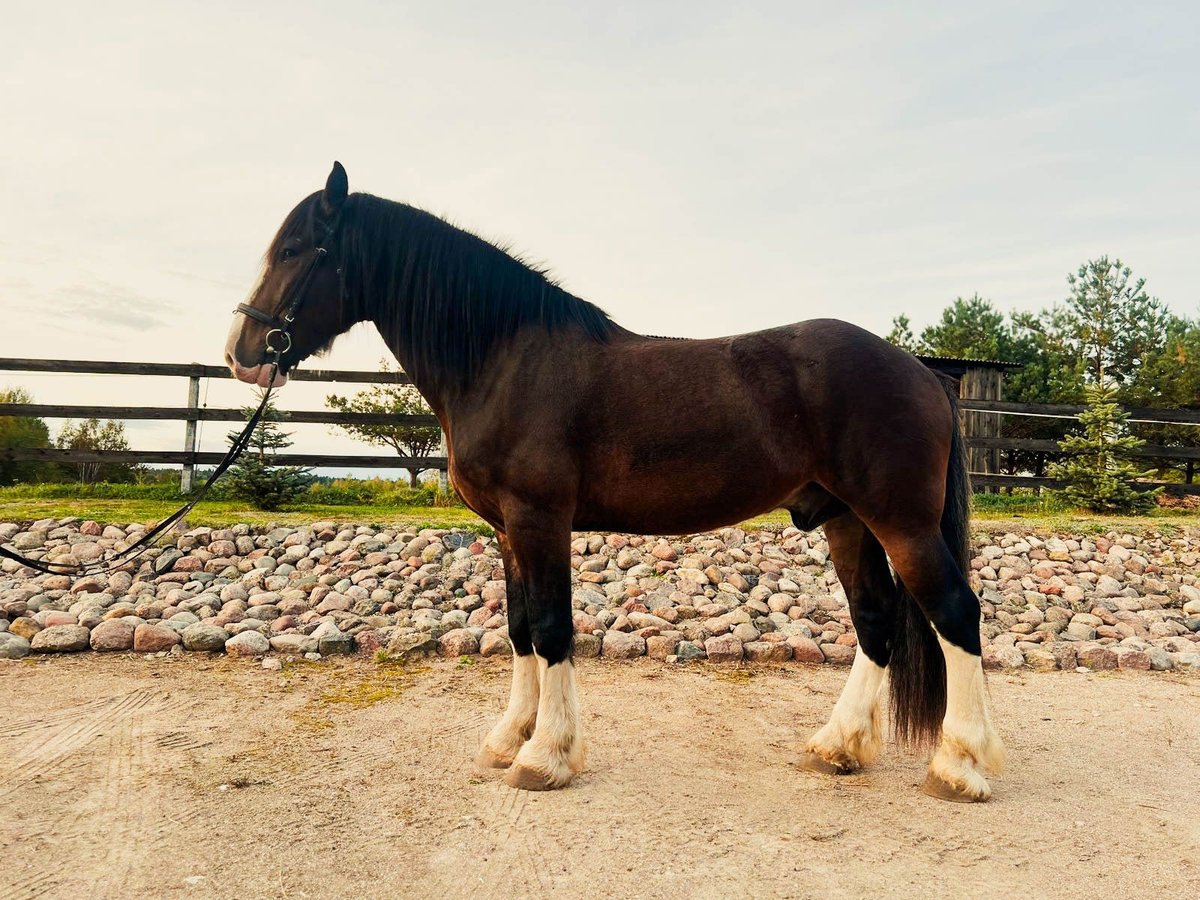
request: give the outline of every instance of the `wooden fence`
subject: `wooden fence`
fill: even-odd
[[[181,464],[181,491],[190,492],[196,465],[217,465],[225,453],[197,451],[197,424],[202,421],[245,422],[244,409],[202,407],[199,403],[201,378],[227,379],[232,377],[227,367],[195,364],[181,364],[0,358],[0,371],[10,371],[181,377],[188,379],[187,406],[172,407],[0,403],[0,416],[19,416],[45,418],[98,418],[122,420],[176,420],[186,423],[181,451],[106,451],[47,448],[0,448],[0,460],[66,463],[137,464]],[[283,453],[274,457],[280,464],[304,466],[420,469],[438,471],[444,483],[448,465],[443,437],[440,455],[427,457],[405,457],[397,455],[343,455]],[[273,420],[286,423],[349,424],[404,424],[438,426],[438,420],[433,415],[408,415],[278,410]],[[333,370],[299,369],[288,376],[295,381],[408,385],[412,382],[404,373]]]
[[[21,416],[45,418],[100,418],[123,420],[176,420],[186,423],[181,451],[96,451],[47,448],[0,448],[0,460],[78,463],[175,464],[182,466],[181,488],[189,492],[196,465],[215,465],[225,454],[197,451],[197,423],[204,421],[239,422],[246,418],[243,409],[201,407],[199,402],[201,378],[231,378],[226,367],[195,364],[181,364],[0,358],[0,371],[167,376],[188,378],[187,406],[171,407],[28,404],[0,404],[0,416]],[[966,437],[971,456],[974,483],[978,489],[1037,488],[1055,485],[1050,478],[999,474],[999,452],[1015,450],[1051,455],[1058,452],[1057,441],[1003,437],[1001,419],[1013,416],[1073,419],[1087,407],[1072,405],[1025,404],[989,399],[961,399]],[[438,470],[444,481],[447,465],[444,441],[438,456],[284,454],[276,456],[280,464],[331,467],[393,468]],[[289,423],[350,424],[388,424],[400,421],[414,425],[438,425],[434,416],[278,410],[277,421]],[[1200,485],[1193,484],[1194,464],[1200,457],[1200,447],[1145,446],[1135,454],[1148,460],[1183,461],[1186,465],[1186,483],[1162,483],[1172,493],[1200,494]],[[411,384],[404,373],[301,369],[289,376],[297,381],[391,384]],[[1131,422],[1200,426],[1200,410],[1130,408]]]

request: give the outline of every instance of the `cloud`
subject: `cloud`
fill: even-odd
[[[142,331],[167,325],[177,305],[170,301],[146,297],[127,287],[104,282],[88,285],[76,284],[56,289],[50,294],[51,308],[40,310],[42,317],[52,316],[58,322],[80,321],[90,327],[98,326],[105,330],[132,329]]]

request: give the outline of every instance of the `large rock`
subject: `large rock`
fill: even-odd
[[[93,650],[100,651],[128,651],[133,649],[137,622],[127,617],[121,617],[102,621],[93,628],[90,635],[90,645]]]
[[[495,630],[485,632],[479,643],[479,654],[484,657],[499,656],[511,656],[513,652],[511,644],[506,634]]]
[[[242,657],[254,657],[263,655],[270,650],[270,641],[258,631],[246,630],[228,639],[225,643],[224,648],[227,655]]]
[[[745,644],[744,649],[747,660],[760,663],[773,663],[790,661],[793,657],[793,648],[786,643],[782,642],[752,641]]]
[[[318,642],[313,636],[297,633],[287,633],[273,636],[269,640],[271,648],[279,652],[300,655],[318,651]]]
[[[156,575],[162,575],[170,572],[177,561],[183,558],[184,554],[176,548],[166,548],[155,558],[152,564],[152,569]]]
[[[640,657],[646,652],[646,640],[638,635],[630,633],[610,630],[605,633],[602,643],[602,653],[607,658],[628,659]]]
[[[31,649],[36,652],[76,652],[89,648],[89,630],[81,625],[70,625],[64,624],[43,629],[36,634],[30,643]]]
[[[471,631],[465,628],[457,628],[446,632],[438,640],[438,651],[440,655],[453,657],[467,655],[473,655],[479,651],[479,641]]]
[[[31,651],[30,642],[23,637],[7,632],[0,632],[0,659],[20,659],[28,655]]]
[[[816,641],[801,635],[793,635],[786,638],[786,645],[791,647],[794,661],[811,664],[822,664],[825,660],[824,655]]]
[[[224,650],[226,642],[230,637],[229,633],[224,629],[213,625],[208,625],[201,623],[196,623],[184,628],[182,635],[183,645],[187,650],[202,652],[218,652]]]
[[[438,642],[425,632],[416,632],[397,635],[389,643],[386,651],[390,654],[400,656],[411,654],[427,654],[436,652],[438,648]]]
[[[731,634],[724,634],[708,638],[704,644],[705,651],[709,661],[717,663],[731,663],[740,662],[743,657],[743,643]]]
[[[598,635],[592,634],[581,634],[575,636],[574,643],[574,656],[581,658],[595,658],[600,656],[601,650],[601,639]]]
[[[133,648],[136,652],[147,653],[154,653],[168,651],[174,646],[183,642],[179,631],[165,625],[150,623],[144,623],[137,626],[134,632]]]
[[[840,666],[848,666],[852,665],[857,652],[856,647],[835,643],[828,643],[818,645],[827,663]]]
[[[1120,660],[1115,652],[1104,646],[1090,646],[1077,649],[1078,665],[1097,670],[1117,669]]]

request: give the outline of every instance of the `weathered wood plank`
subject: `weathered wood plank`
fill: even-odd
[[[225,454],[218,452],[199,452],[192,454],[179,451],[99,451],[50,448],[0,448],[0,461],[28,461],[86,463],[136,464],[159,463],[214,465],[223,460]],[[361,456],[286,453],[273,456],[273,461],[280,465],[330,467],[446,469],[447,459],[435,457]]]
[[[993,437],[972,437],[966,439],[968,446],[992,449],[1013,450],[1023,450],[1033,452],[1060,453],[1059,442],[1052,440]],[[1134,456],[1155,459],[1174,459],[1179,460],[1200,459],[1200,447],[1175,447],[1156,445],[1146,445],[1130,454]]]
[[[183,420],[243,422],[247,417],[243,410],[224,408],[154,407],[30,404],[0,403],[0,416],[28,416],[44,418],[93,418],[135,420]],[[288,423],[409,425],[414,426],[438,426],[438,419],[432,415],[396,415],[384,413],[346,413],[334,411],[294,411],[278,410],[271,420]]]
[[[959,405],[963,410],[999,413],[1003,415],[1019,415],[1054,418],[1075,418],[1088,407],[1081,405],[1051,404],[1031,404],[1006,401],[980,400],[971,400],[963,399]],[[1200,424],[1200,410],[1184,409],[1162,409],[1138,407],[1126,407],[1125,411],[1130,414],[1130,421],[1137,422],[1163,424],[1180,424],[1189,425]]]
[[[227,367],[194,363],[184,364],[15,358],[0,358],[0,370],[89,374],[104,374],[222,378],[233,378]],[[411,379],[404,373],[371,371],[310,369],[300,368],[288,375],[290,379],[297,381],[367,383],[388,384],[411,384]]]
[[[1062,483],[1051,478],[1026,476],[991,475],[983,473],[971,473],[971,481],[974,489],[1007,487],[1018,488],[1032,488],[1036,487],[1049,488],[1061,487]],[[1137,486],[1149,489],[1159,487],[1164,488],[1165,492],[1174,495],[1200,495],[1200,485],[1171,482],[1139,482]]]

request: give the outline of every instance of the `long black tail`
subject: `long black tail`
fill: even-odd
[[[946,677],[944,657],[935,633],[923,610],[897,577],[898,601],[897,620],[888,667],[893,725],[897,739],[904,743],[919,745],[932,744],[938,737],[946,705]],[[970,561],[969,522],[971,492],[965,442],[962,437],[959,414],[957,382],[942,378],[953,416],[953,429],[947,473],[944,506],[940,524],[943,538],[961,572],[966,573]]]

